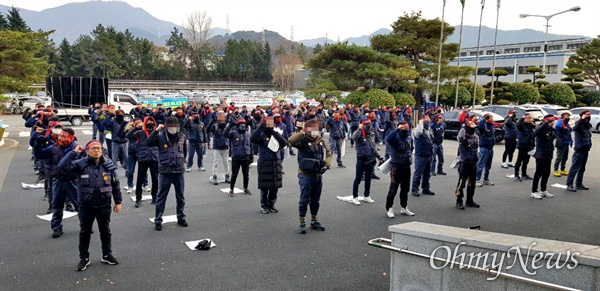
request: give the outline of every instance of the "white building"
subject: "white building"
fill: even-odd
[[[543,64],[543,59],[544,41],[539,42],[519,43],[513,44],[497,45],[496,50],[496,59],[495,68],[505,70],[510,74],[498,79],[505,82],[521,82],[526,79],[532,79],[532,74],[526,72],[527,67],[536,66],[542,68]],[[560,72],[565,68],[570,56],[574,55],[577,49],[591,42],[590,38],[579,38],[575,39],[569,39],[548,41],[547,48],[545,80],[550,83],[561,82],[560,79],[566,77]],[[491,78],[485,74],[491,70],[493,59],[493,46],[481,46],[479,52],[479,61],[477,73],[477,84],[484,84],[491,81]],[[476,62],[477,50],[476,46],[469,48],[461,48],[460,65],[465,66],[475,67]],[[584,83],[584,86],[596,89],[595,86],[589,83]],[[454,59],[450,64],[456,66],[458,63],[458,59]],[[470,76],[472,82],[475,76]]]

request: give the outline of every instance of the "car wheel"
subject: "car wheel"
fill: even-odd
[[[596,131],[599,132],[600,132],[600,121],[596,126]]]
[[[70,123],[74,126],[81,126],[83,122],[83,119],[81,117],[77,116],[71,118]]]
[[[132,122],[133,119],[131,115],[126,114],[125,116],[124,114],[124,118],[123,120],[128,123]]]

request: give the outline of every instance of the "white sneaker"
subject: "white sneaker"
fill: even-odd
[[[124,186],[123,188],[124,190],[128,190],[128,186]]]
[[[402,215],[411,216],[413,216],[416,215],[407,208],[401,208],[400,213]]]
[[[554,197],[554,195],[549,193],[548,191],[542,191],[538,193],[540,194],[539,195],[542,197],[550,198]]]
[[[369,203],[373,203],[375,202],[369,195],[368,197],[364,197],[363,201]]]
[[[393,208],[389,208],[387,212],[387,217],[392,218],[396,217],[395,216],[394,213]]]
[[[142,189],[147,192],[151,192],[151,187],[149,186],[147,186]]]
[[[126,193],[128,194],[132,194],[133,193],[133,189],[127,189]]]
[[[477,181],[476,184],[477,187],[482,187],[483,185],[481,182]]]
[[[534,198],[535,199],[542,199],[542,197],[539,192],[535,192],[531,193],[530,197]]]
[[[515,167],[515,164],[511,162],[509,162],[508,165],[510,167]]]
[[[501,166],[501,167],[506,169],[507,167],[508,169],[508,165],[506,163],[502,163]]]
[[[360,203],[358,199],[358,197],[354,197],[356,198],[353,198],[351,202],[356,205],[360,205]]]

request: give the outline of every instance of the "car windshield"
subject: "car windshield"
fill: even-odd
[[[528,108],[527,113],[531,114],[532,118],[539,120],[543,119],[544,114],[543,114],[541,110],[537,109],[529,109]]]
[[[556,114],[554,115],[559,116],[563,114],[563,113],[567,113],[571,114],[571,112],[567,109],[557,109],[556,112]]]

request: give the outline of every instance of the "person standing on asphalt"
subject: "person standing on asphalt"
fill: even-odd
[[[565,112],[561,114],[561,118],[555,122],[555,128],[557,136],[556,141],[556,159],[554,163],[554,176],[559,177],[562,175],[568,176],[568,172],[566,169],[566,164],[568,157],[569,151],[569,147],[573,147],[572,135],[571,137],[572,129],[569,124],[570,116],[570,112]],[[560,173],[559,170],[559,165],[560,167]]]
[[[375,138],[376,140],[376,133],[371,130],[372,124],[371,120],[365,118],[356,131],[352,133],[352,138],[355,142],[356,146],[356,153],[357,157],[355,178],[354,179],[352,191],[353,198],[352,203],[356,205],[360,205],[358,197],[358,187],[364,175],[365,182],[364,197],[363,201],[369,203],[374,203],[374,200],[370,196],[370,190],[372,175],[378,159],[382,163],[383,159],[376,150]]]
[[[112,254],[110,223],[111,207],[111,196],[115,204],[112,210],[118,214],[121,210],[122,197],[116,167],[112,161],[102,155],[102,146],[99,141],[93,140],[86,145],[87,156],[81,156],[84,151],[83,146],[77,146],[74,151],[69,152],[61,161],[58,166],[60,170],[77,175],[77,190],[79,209],[80,230],[79,239],[79,253],[80,261],[77,267],[77,271],[84,271],[90,263],[88,249],[94,220],[97,220],[102,246],[102,257],[100,262],[111,265],[115,265],[119,263]]]
[[[543,122],[537,126],[535,130],[536,142],[536,150],[534,156],[536,159],[536,169],[533,180],[531,197],[535,199],[541,199],[544,197],[550,198],[554,196],[547,191],[547,187],[548,177],[550,176],[552,159],[554,150],[554,141],[556,138],[556,133],[554,128],[555,118],[552,114],[544,116]],[[540,179],[541,179],[540,192],[537,191]]]
[[[502,162],[501,167],[507,169],[510,167],[514,167],[513,160],[513,155],[516,149],[517,145],[517,138],[518,132],[516,123],[517,119],[515,113],[517,112],[514,110],[510,110],[506,119],[504,123],[505,133],[504,137],[505,147],[502,158]],[[506,162],[508,157],[508,165]]]
[[[197,154],[197,165],[199,171],[205,171],[203,164],[203,157],[204,151],[207,147],[208,137],[205,127],[204,123],[200,120],[198,112],[193,114],[193,115],[189,117],[190,121],[185,123],[184,127],[185,127],[187,133],[189,150],[188,155],[188,160],[186,168],[186,172],[190,172],[193,165],[194,154]]]
[[[105,130],[112,132],[112,154],[111,156],[114,164],[118,167],[118,161],[121,160],[121,165],[127,172],[127,164],[126,166],[127,158],[127,139],[123,137],[119,137],[117,133],[121,127],[125,127],[128,123],[124,121],[124,110],[119,109],[114,114],[107,118],[101,123]]]
[[[249,179],[249,167],[252,162],[253,156],[251,147],[250,134],[247,129],[248,128],[244,118],[240,118],[233,124],[229,124],[225,130],[223,135],[230,140],[231,148],[232,170],[229,195],[230,197],[234,197],[234,187],[241,167],[243,178],[243,182],[244,194],[252,195],[251,191],[248,189]]]
[[[589,188],[583,185],[583,177],[588,158],[589,152],[592,146],[591,133],[591,129],[592,127],[590,123],[591,118],[591,114],[589,110],[583,110],[580,114],[580,118],[576,123],[573,129],[575,133],[574,138],[574,153],[572,158],[572,162],[567,179],[567,191],[574,192],[577,190],[589,190]],[[575,187],[573,187],[573,183],[575,180]]]
[[[479,138],[476,133],[477,123],[468,120],[466,126],[461,129],[461,133],[458,137],[459,145],[459,156],[460,160],[458,168],[459,178],[457,187],[455,191],[456,199],[456,208],[463,211],[465,208],[463,204],[464,191],[465,185],[467,189],[466,207],[478,208],[481,206],[473,201],[473,199],[475,192],[475,187],[477,168],[478,158]]]
[[[53,231],[52,238],[59,238],[63,233],[63,224],[62,226],[63,211],[66,201],[68,211],[77,211],[76,195],[77,191],[75,185],[76,176],[69,172],[64,171],[58,168],[58,164],[65,155],[76,148],[77,144],[73,129],[69,128],[64,128],[58,136],[57,142],[44,148],[41,146],[46,142],[46,138],[42,136],[38,137],[34,146],[34,152],[37,157],[41,159],[47,159],[51,166],[50,171],[52,182],[51,186],[52,195],[51,204],[52,212],[51,227]]]
[[[345,138],[345,134],[347,131],[347,127],[345,123],[340,119],[340,115],[337,111],[330,116],[327,121],[327,125],[329,132],[329,146],[332,153],[337,152],[337,166],[341,168],[346,168],[343,164],[342,157],[342,149],[343,141]]]
[[[143,125],[142,120],[136,118],[132,123],[128,123],[126,127],[121,126],[116,134],[120,138],[128,139],[127,169],[126,171],[127,185],[125,188],[127,192],[125,193],[129,194],[133,193],[134,189],[134,179],[135,167],[137,163],[138,159],[137,152],[137,143],[133,139],[127,138],[127,134],[135,128],[141,129]],[[147,187],[147,177],[144,182],[144,188]]]
[[[275,125],[273,117],[266,117],[261,120],[261,124],[252,133],[251,138],[251,142],[257,145],[259,152],[257,165],[258,179],[258,186],[260,193],[261,212],[264,214],[279,212],[275,207],[277,197],[278,189],[282,187],[283,169],[281,155],[278,154],[279,150],[274,150],[269,146],[273,138],[280,149],[286,146],[287,142],[283,136],[278,132],[274,130]]]
[[[318,119],[311,119],[306,122],[304,129],[296,133],[289,138],[290,145],[298,149],[297,159],[299,164],[298,175],[300,189],[299,214],[300,225],[297,231],[301,234],[305,234],[307,230],[305,220],[305,216],[310,205],[311,219],[310,228],[319,231],[325,231],[324,226],[318,221],[317,217],[320,205],[319,202],[322,190],[322,175],[330,168],[332,156],[330,151],[320,134],[320,127]]]
[[[518,153],[517,159],[515,167],[515,181],[529,180],[533,179],[527,175],[527,166],[529,162],[530,158],[529,152],[534,149],[535,145],[535,137],[534,133],[535,125],[532,117],[529,113],[525,113],[523,117],[517,122],[518,137],[518,141],[517,145]],[[521,169],[522,176],[519,176],[519,169]]]
[[[209,132],[213,133],[213,152],[212,179],[214,185],[218,185],[217,172],[219,161],[221,161],[223,165],[225,177],[225,183],[229,183],[229,166],[228,162],[229,152],[229,148],[228,141],[224,134],[226,127],[226,115],[222,110],[217,113],[216,121],[209,128]]]
[[[494,151],[493,148],[495,144],[495,130],[493,122],[494,122],[493,117],[490,113],[486,113],[483,120],[479,121],[478,126],[479,136],[480,138],[479,159],[477,167],[477,181],[476,186],[480,187],[483,185],[494,186],[494,183],[489,180],[489,174],[492,164]],[[480,182],[482,174],[483,171],[484,173],[482,182]]]
[[[431,164],[431,175],[434,176],[437,174],[442,175],[448,175],[443,171],[444,157],[444,150],[443,146],[444,134],[446,125],[444,121],[444,117],[439,113],[434,116],[433,121],[435,121],[431,125],[431,129],[433,133],[433,152]],[[436,157],[437,159],[437,173],[436,170]]]
[[[392,206],[399,187],[400,187],[400,215],[415,216],[407,207],[408,193],[410,189],[412,156],[412,138],[410,134],[410,127],[408,123],[404,121],[400,121],[396,130],[389,133],[386,138],[387,145],[390,149],[391,165],[390,175],[391,179],[386,201],[386,210],[388,218],[394,218],[395,214]]]
[[[137,126],[127,133],[126,137],[132,142],[136,143],[138,163],[138,172],[136,180],[136,185],[135,189],[136,201],[135,207],[137,208],[141,206],[142,194],[142,185],[147,183],[147,173],[149,169],[152,184],[150,190],[152,199],[151,204],[156,204],[156,200],[158,189],[158,146],[148,146],[146,142],[151,133],[155,130],[155,126],[156,122],[152,116],[145,116],[142,127]]]
[[[156,231],[162,231],[162,218],[171,184],[175,187],[176,205],[178,225],[184,227],[188,226],[184,212],[185,205],[184,190],[184,179],[186,151],[186,138],[184,134],[180,132],[180,124],[178,119],[174,117],[168,117],[166,121],[167,132],[162,132],[164,125],[159,125],[148,137],[145,144],[150,147],[154,146],[158,146],[159,175],[159,190],[157,195],[155,217],[154,222]]]
[[[430,128],[430,120],[428,116],[424,116],[415,128],[413,132],[414,136],[415,154],[415,170],[412,182],[412,195],[417,197],[420,196],[419,191],[419,184],[423,188],[422,194],[427,195],[434,195],[435,193],[430,190],[431,167],[433,151],[433,134]]]

